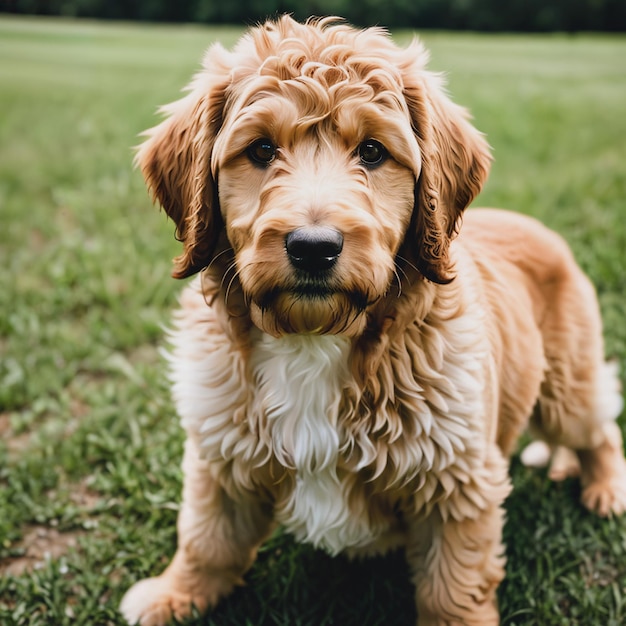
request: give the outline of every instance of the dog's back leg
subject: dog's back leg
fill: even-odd
[[[601,515],[620,514],[626,511],[626,462],[624,458],[621,432],[615,421],[623,406],[616,366],[604,362],[601,321],[595,291],[578,267],[572,266],[562,281],[554,287],[546,313],[541,326],[547,365],[546,374],[540,390],[539,405],[532,420],[532,426],[552,447],[563,446],[576,452],[581,465],[582,501],[585,506]]]

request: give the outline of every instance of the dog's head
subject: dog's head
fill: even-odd
[[[187,96],[164,109],[168,117],[150,132],[136,157],[151,190],[174,222],[185,250],[175,261],[174,277],[186,277],[210,265],[219,248],[232,248],[236,273],[256,326],[274,335],[289,333],[359,333],[365,325],[366,311],[401,282],[403,268],[416,267],[428,281],[447,283],[454,277],[448,247],[457,230],[462,212],[478,192],[487,175],[490,158],[486,142],[468,122],[466,112],[448,100],[437,77],[425,70],[427,54],[418,42],[400,50],[381,29],[357,30],[329,19],[300,24],[286,16],[249,31],[231,53],[217,45],[208,50],[203,68],[190,85]]]

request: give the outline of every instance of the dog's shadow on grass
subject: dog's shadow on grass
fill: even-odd
[[[351,560],[342,556],[332,557],[309,546],[296,543],[289,535],[277,533],[260,551],[256,565],[246,577],[246,585],[238,589],[209,615],[198,622],[198,626],[243,626],[241,616],[246,615],[246,625],[255,626],[327,626],[333,624],[364,626],[413,626],[416,621],[413,587],[410,582],[410,574],[402,550],[381,557]]]

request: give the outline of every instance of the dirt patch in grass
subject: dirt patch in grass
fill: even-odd
[[[61,532],[56,529],[45,526],[28,526],[23,538],[15,547],[15,551],[22,555],[0,560],[0,576],[6,576],[10,575],[17,576],[30,572],[43,566],[47,560],[60,558],[71,549],[75,549],[78,545],[78,538],[86,534],[84,531]]]
[[[89,515],[97,505],[101,496],[90,489],[88,485],[88,478],[80,482],[72,485],[69,495],[69,501],[84,512],[87,519],[82,522],[84,528],[75,530],[63,531],[55,527],[56,521],[52,520],[51,524],[30,524],[24,527],[22,539],[10,546],[11,556],[0,559],[0,577],[10,575],[17,576],[31,572],[41,567],[49,560],[59,559],[69,551],[77,548],[79,538],[86,536],[88,532],[87,528],[91,529]],[[57,491],[52,491],[47,494],[51,498],[57,498]]]
[[[31,440],[31,432],[26,432],[19,434],[15,434],[12,427],[9,414],[5,413],[0,413],[0,437],[7,447],[8,454],[16,454],[27,448]]]

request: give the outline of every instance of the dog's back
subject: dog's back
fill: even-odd
[[[562,237],[536,220],[513,212],[489,209],[476,209],[467,211],[457,245],[470,254],[480,275],[486,308],[491,314],[491,321],[498,332],[491,339],[503,374],[500,379],[501,407],[497,441],[506,454],[512,453],[519,432],[526,426],[526,417],[532,413],[531,426],[550,443],[558,442],[574,449],[586,448],[592,442],[601,441],[606,424],[611,422],[621,413],[622,401],[615,369],[605,364],[600,313],[594,287],[575,261],[570,249]]]

